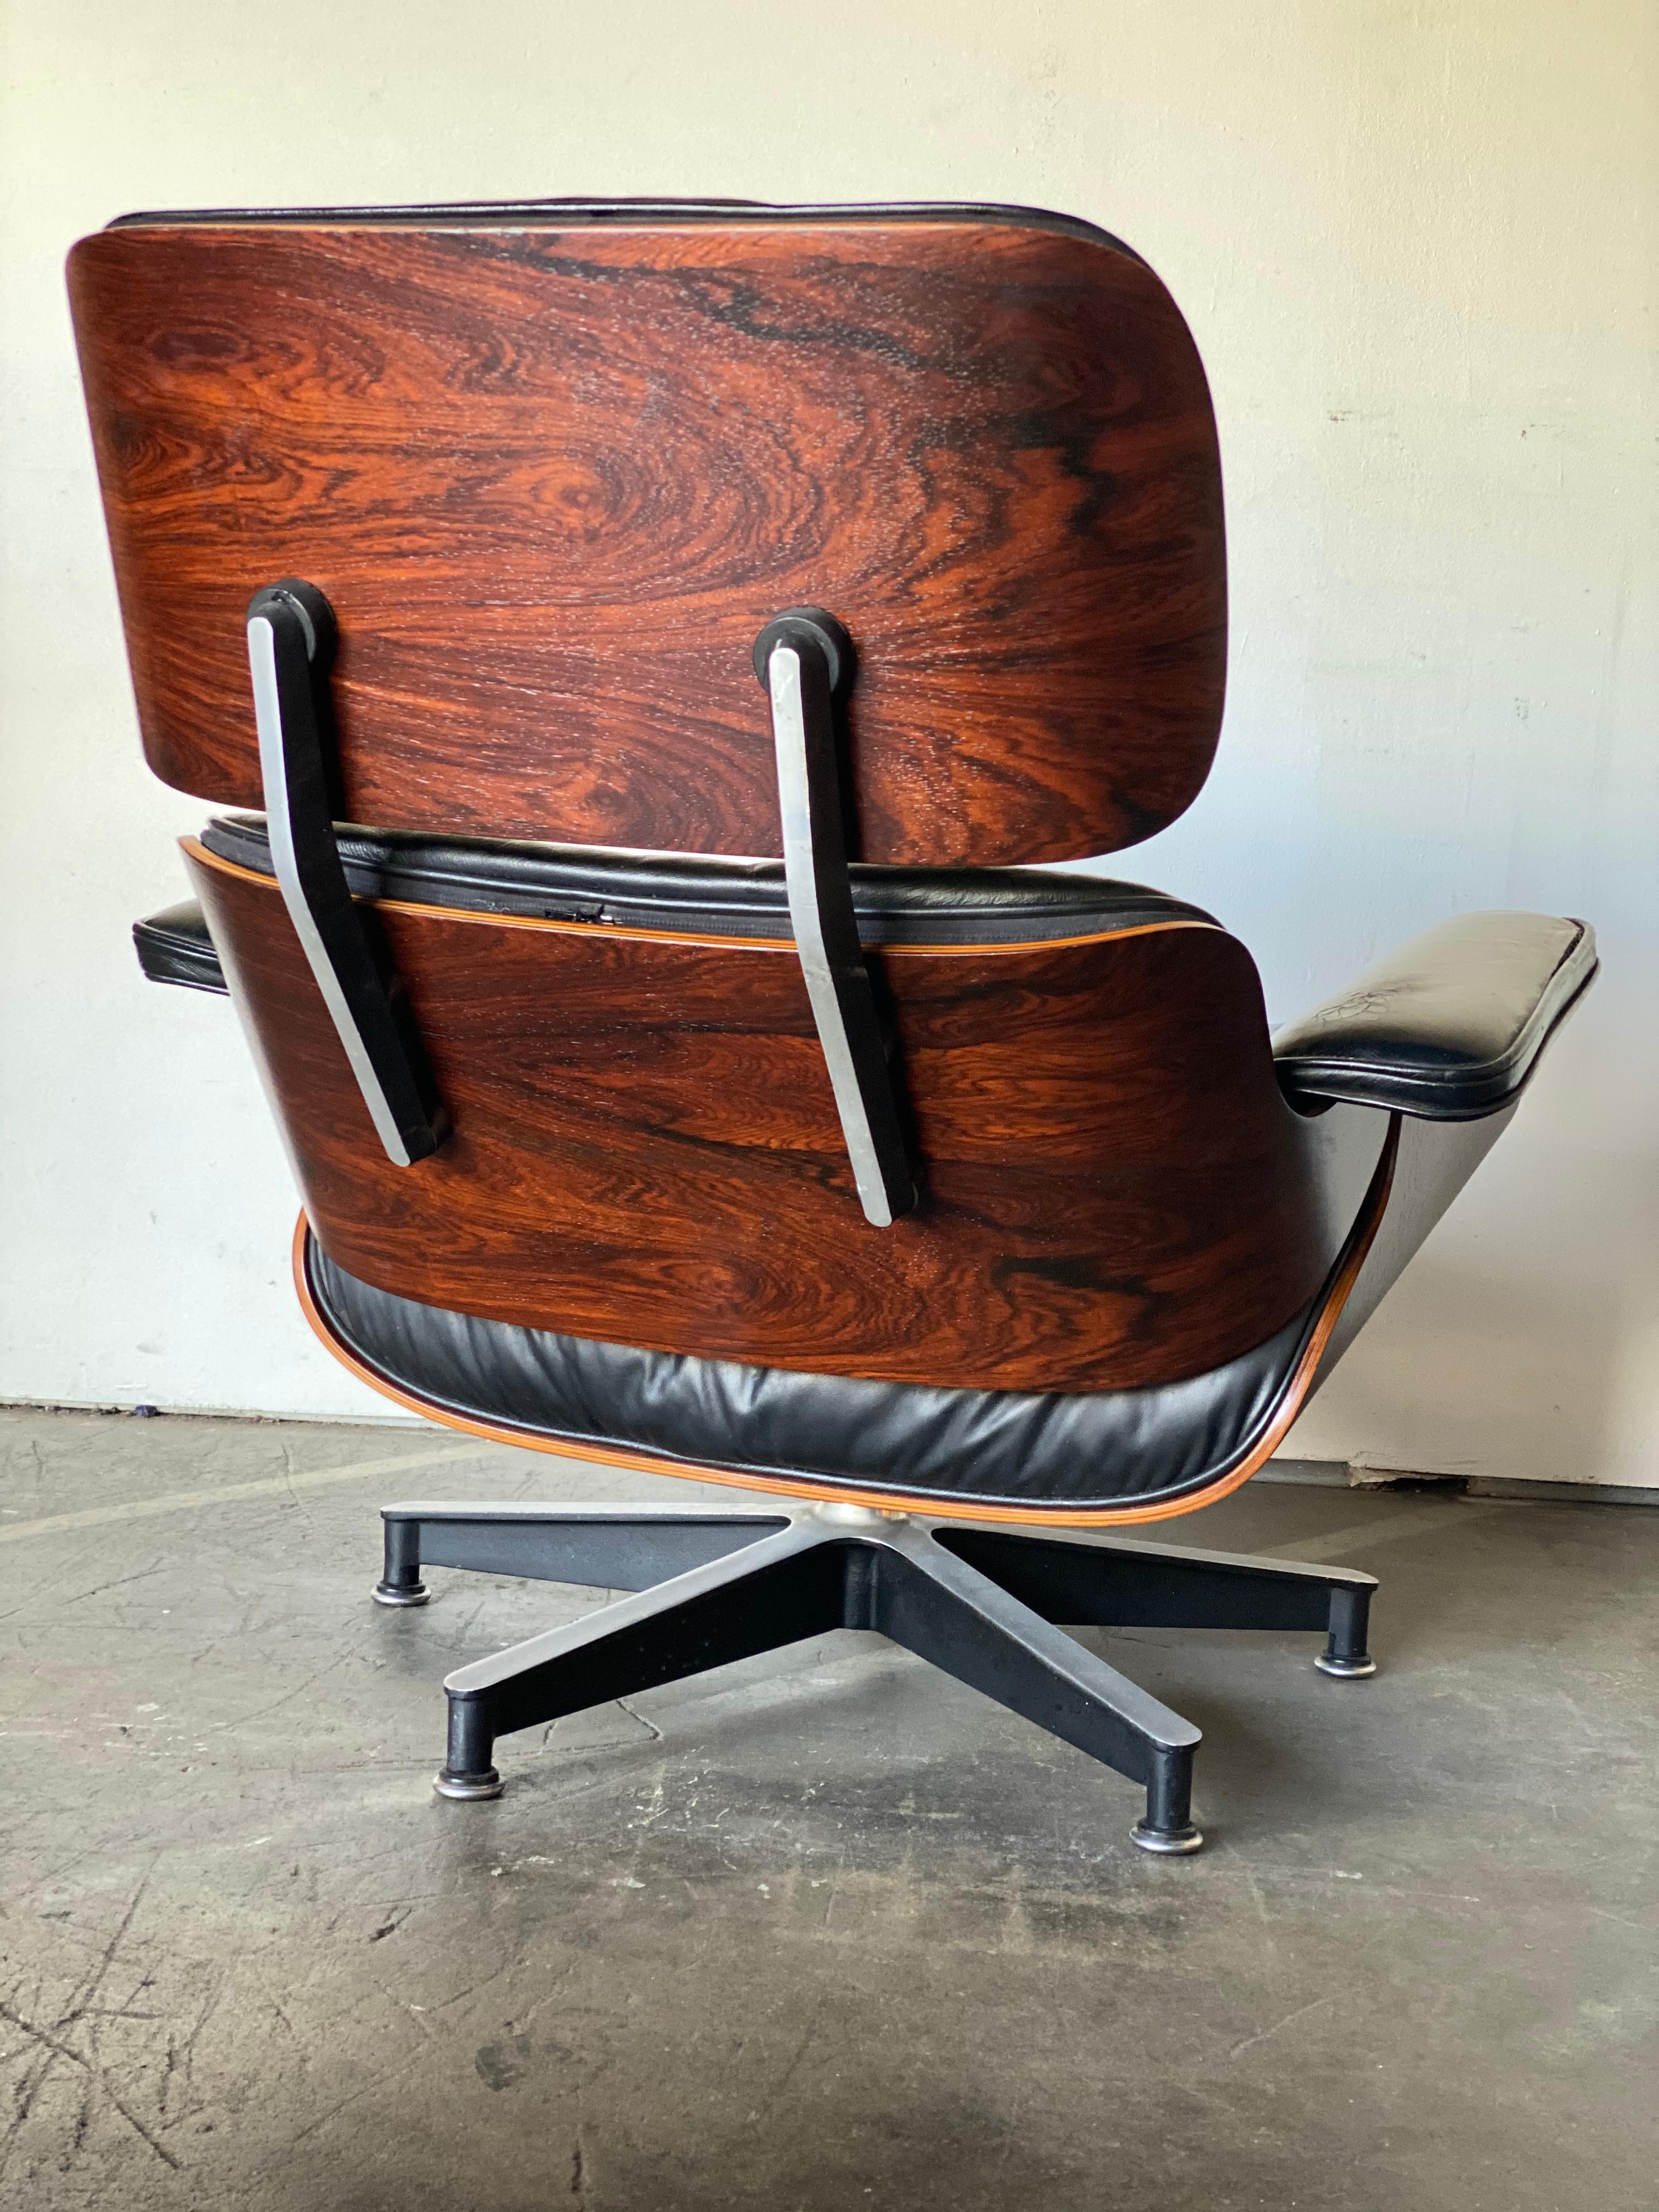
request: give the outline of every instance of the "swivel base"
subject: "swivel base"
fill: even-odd
[[[496,1796],[504,1786],[491,1754],[497,1737],[843,1627],[875,1630],[1142,1785],[1147,1806],[1133,1840],[1150,1854],[1188,1856],[1204,1840],[1190,1818],[1191,1771],[1200,1732],[1082,1646],[1056,1625],[1327,1631],[1322,1668],[1340,1674],[1372,1672],[1364,1639],[1373,1578],[1353,1571],[1122,1540],[1066,1538],[843,1505],[637,1507],[406,1504],[384,1509],[386,1570],[375,1597],[404,1605],[425,1598],[420,1568],[432,1565],[632,1592],[569,1627],[550,1631],[448,1677],[448,1753],[434,1787],[459,1800]]]

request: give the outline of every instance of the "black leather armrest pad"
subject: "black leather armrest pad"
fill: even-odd
[[[1594,932],[1582,921],[1526,913],[1483,912],[1462,915],[1416,938],[1366,970],[1349,990],[1279,1031],[1273,1042],[1281,1087],[1292,1103],[1304,1107],[1330,1100],[1354,1101],[1438,1121],[1477,1119],[1509,1103],[1522,1090],[1552,1031],[1593,976],[1597,964]]]
[[[228,988],[200,904],[191,900],[174,906],[133,925],[133,937],[142,971],[149,980],[174,984],[224,995]]]

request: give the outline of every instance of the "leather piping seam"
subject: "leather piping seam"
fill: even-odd
[[[648,1473],[828,1503],[852,1504],[951,1520],[1041,1527],[1100,1528],[1150,1522],[1179,1516],[1229,1495],[1259,1469],[1282,1443],[1310,1389],[1338,1320],[1371,1248],[1391,1191],[1399,1143],[1400,1115],[1394,1114],[1367,1193],[1328,1282],[1328,1293],[1271,1418],[1255,1442],[1226,1472],[1185,1493],[1148,1504],[1115,1507],[1049,1508],[978,1503],[956,1496],[943,1500],[914,1491],[883,1491],[871,1486],[759,1475],[702,1462],[687,1462],[479,1420],[440,1407],[392,1382],[345,1346],[324,1316],[311,1289],[306,1260],[310,1223],[302,1210],[296,1222],[292,1253],[296,1293],[307,1324],[339,1364],[380,1395],[444,1426],[496,1443]]]
[[[636,928],[621,925],[545,917],[503,915],[354,893],[363,902],[381,911],[461,923],[707,949],[797,954],[794,939]],[[872,942],[867,949],[883,957],[963,957],[979,955],[998,956],[1071,948],[1178,930],[1196,929],[1226,935],[1218,923],[1184,917],[1077,935],[963,945]],[[276,891],[276,879],[221,857],[191,836],[179,841],[187,858],[226,875]]]

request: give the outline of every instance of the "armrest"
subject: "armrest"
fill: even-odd
[[[191,901],[179,903],[134,925],[132,933],[141,968],[148,979],[223,995],[228,990],[217,954],[199,903]]]
[[[1523,1088],[1550,1035],[1592,978],[1597,964],[1594,932],[1583,921],[1524,913],[1486,912],[1465,915],[1422,934],[1364,971],[1352,988],[1279,1032],[1273,1043],[1280,1085],[1291,1103],[1304,1109],[1323,1102],[1346,1100],[1398,1110],[1423,1118],[1453,1121],[1479,1119],[1510,1103]]]

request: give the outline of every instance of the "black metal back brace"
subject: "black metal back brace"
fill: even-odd
[[[351,895],[337,841],[337,755],[329,683],[338,631],[328,599],[310,583],[289,577],[255,592],[246,624],[271,854],[281,894],[384,1149],[395,1164],[409,1166],[437,1152],[450,1131],[402,982],[380,933]],[[856,923],[848,874],[836,717],[856,673],[852,640],[836,617],[814,606],[787,609],[764,626],[753,647],[755,672],[769,698],[774,733],[787,893],[792,928],[860,1203],[870,1223],[886,1227],[916,1204],[915,1183],[904,1142],[890,1056]]]

